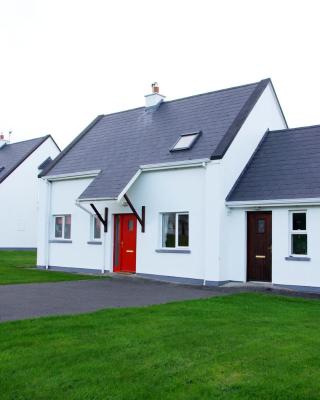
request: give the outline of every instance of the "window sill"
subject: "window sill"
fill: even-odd
[[[285,257],[285,260],[290,261],[311,261],[311,258],[306,256],[288,256],[290,257]]]
[[[72,243],[72,240],[63,239],[59,240],[61,239],[57,240],[59,239],[52,239],[54,240],[49,240],[49,243]]]
[[[102,241],[87,241],[87,244],[90,245],[102,245]]]
[[[173,249],[175,248],[169,249],[170,248],[166,249],[156,249],[155,251],[158,253],[174,253],[187,254],[191,253],[191,250],[187,249]]]

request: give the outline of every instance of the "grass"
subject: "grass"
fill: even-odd
[[[46,282],[67,281],[89,279],[97,279],[102,277],[97,276],[74,274],[62,272],[40,270],[35,268],[36,262],[36,251],[0,251],[0,285],[5,284],[35,283]]]
[[[320,387],[320,302],[316,300],[306,300],[251,293],[141,308],[106,310],[78,316],[45,318],[0,324],[0,378],[1,400],[42,400],[46,399],[91,400],[125,400],[240,399],[291,399],[319,399]]]

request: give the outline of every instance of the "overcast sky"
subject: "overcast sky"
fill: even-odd
[[[320,30],[319,17],[320,1],[250,0],[221,1],[183,0],[137,0],[131,1],[83,0],[0,0],[0,132],[13,131],[12,140],[17,141],[52,133],[60,146],[65,147],[96,115],[142,106],[144,102],[144,95],[150,92],[150,85],[154,80],[159,83],[161,92],[168,100],[237,85],[254,82],[267,77],[271,77],[290,127],[320,123],[320,67],[319,48]]]

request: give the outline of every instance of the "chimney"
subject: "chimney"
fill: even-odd
[[[151,86],[152,89],[152,93],[147,95],[145,95],[145,106],[146,108],[158,106],[165,98],[165,96],[161,95],[159,92],[159,86],[157,82],[153,82]]]
[[[0,148],[1,148],[5,145],[9,143],[9,141],[5,139],[4,133],[3,135],[1,132],[0,137]]]

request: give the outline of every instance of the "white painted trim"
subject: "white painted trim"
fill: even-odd
[[[160,212],[160,236],[158,241],[159,245],[158,249],[161,250],[186,250],[190,251],[190,224],[189,211],[168,211],[166,212]],[[164,247],[163,244],[163,216],[166,214],[170,214],[175,214],[175,246],[173,247]],[[188,237],[189,245],[187,246],[179,246],[178,241],[179,243],[179,226],[178,224],[180,215],[187,215],[188,217]]]
[[[141,166],[140,168],[130,180],[124,188],[120,193],[117,198],[117,201],[120,202],[123,197],[134,183],[138,178],[142,172]]]
[[[52,183],[49,181],[47,181],[46,184],[46,223],[45,221],[46,226],[45,230],[46,234],[45,243],[45,260],[46,258],[45,267],[47,271],[49,269],[50,261],[50,247],[49,242],[51,235],[51,212],[52,192]]]
[[[79,199],[79,198],[75,201],[79,203],[83,202],[87,202],[91,201],[89,202],[100,201],[115,201],[118,199],[116,198],[85,198]]]
[[[289,237],[289,257],[309,257],[308,253],[309,249],[308,242],[308,213],[306,209],[302,209],[304,210],[289,210],[289,225],[288,229]],[[292,236],[295,235],[306,235],[307,237],[307,254],[296,254],[292,252]],[[304,230],[294,230],[293,227],[293,214],[295,213],[305,213],[306,217],[306,229]]]
[[[50,240],[72,240],[71,236],[72,232],[72,215],[70,214],[55,214],[50,217],[52,219],[53,223],[53,225],[51,231]],[[56,218],[62,218],[62,223],[63,221],[62,228],[62,236],[60,237],[56,237],[55,232],[56,222]],[[66,217],[69,216],[70,216],[70,222],[71,220],[70,227],[70,237],[68,238],[65,237],[65,233]]]
[[[296,199],[290,199],[268,200],[244,201],[225,201],[225,205],[230,208],[242,208],[253,207],[257,208],[264,207],[272,207],[291,206],[295,206],[316,205],[320,205],[320,198],[298,198]]]
[[[90,241],[93,242],[99,241],[101,242],[103,238],[102,239],[102,235],[104,228],[101,222],[97,216],[98,215],[91,215],[90,218]],[[99,238],[95,238],[94,235],[95,224],[95,220],[97,220],[99,222],[100,226],[100,236]]]
[[[95,177],[102,171],[100,170],[89,170],[91,171],[86,171],[73,173],[63,174],[53,175],[49,175],[42,178],[43,179],[51,181],[57,181],[64,180],[77,179],[93,177]]]

